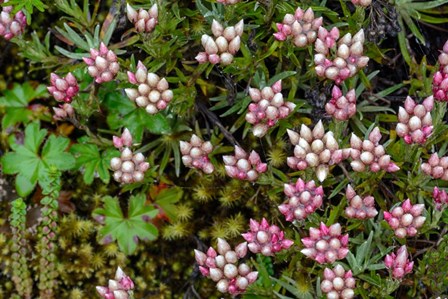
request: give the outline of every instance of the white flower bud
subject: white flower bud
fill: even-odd
[[[236,266],[232,264],[226,264],[224,267],[224,276],[228,278],[229,279],[231,279],[237,276],[238,275],[238,271]]]
[[[116,157],[112,158],[110,163],[111,167],[114,171],[119,170],[121,167],[122,162],[120,158]]]

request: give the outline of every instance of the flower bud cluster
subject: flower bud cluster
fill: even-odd
[[[169,88],[168,81],[164,78],[160,79],[159,76],[153,73],[148,73],[147,69],[140,60],[139,60],[135,74],[131,72],[127,72],[129,82],[136,85],[138,89],[130,88],[125,89],[125,92],[129,99],[135,102],[140,107],[145,108],[146,112],[150,114],[154,114],[166,108],[168,104],[173,98],[173,92]]]
[[[370,6],[372,2],[372,0],[351,0],[351,2],[355,5],[359,6],[366,7]]]
[[[329,102],[325,105],[325,109],[327,113],[335,118],[335,119],[343,121],[347,120],[353,116],[356,112],[356,97],[355,90],[351,88],[344,97],[340,88],[335,85],[332,90],[332,97]]]
[[[274,225],[270,225],[264,217],[260,223],[255,220],[250,219],[250,231],[242,234],[243,238],[248,242],[248,249],[255,254],[260,253],[266,256],[272,256],[276,253],[284,249],[288,249],[292,246],[294,242],[290,240],[284,238],[284,232],[280,230],[279,226]]]
[[[59,106],[59,108],[57,107],[53,107],[54,114],[53,117],[54,120],[64,120],[70,118],[72,118],[74,115],[74,109],[72,105],[68,103],[64,103],[64,104]]]
[[[392,271],[392,276],[397,279],[401,279],[407,274],[411,272],[413,268],[414,262],[408,259],[408,252],[405,244],[398,249],[397,253],[392,253],[386,256],[384,261],[385,267]]]
[[[348,157],[351,151],[347,150],[340,150],[338,144],[331,131],[325,133],[322,121],[319,121],[312,131],[306,125],[302,124],[300,131],[300,134],[288,129],[287,132],[291,142],[294,146],[294,156],[287,158],[287,163],[290,168],[297,170],[303,170],[309,167],[316,169],[316,174],[319,181],[324,181],[329,173],[329,165],[337,164]]]
[[[247,122],[254,125],[253,132],[254,136],[261,137],[265,135],[270,127],[274,126],[278,121],[280,119],[286,118],[294,109],[296,105],[291,102],[285,102],[281,92],[282,88],[281,80],[279,80],[270,87],[267,86],[261,89],[251,88],[249,90],[249,94],[253,102],[249,104],[248,111],[245,118]]]
[[[73,97],[76,96],[79,90],[79,86],[77,81],[75,77],[69,72],[66,77],[62,78],[55,74],[56,73],[51,73],[50,78],[51,86],[47,87],[48,92],[58,101],[61,102],[71,103]]]
[[[244,27],[244,21],[240,20],[235,26],[231,26],[224,28],[218,21],[214,20],[211,28],[215,39],[207,34],[202,35],[201,42],[206,52],[200,52],[195,58],[200,63],[204,63],[208,61],[213,64],[221,63],[223,65],[228,65],[233,62],[234,55],[240,50],[241,38]]]
[[[112,81],[117,74],[119,70],[119,66],[116,55],[113,51],[108,49],[106,45],[102,42],[101,42],[99,50],[95,49],[90,49],[90,57],[83,57],[84,62],[88,65],[88,71],[89,75],[93,77],[98,84],[106,82]]]
[[[390,156],[385,154],[385,150],[383,145],[378,144],[382,136],[378,127],[375,127],[369,135],[368,139],[363,141],[353,133],[352,134],[350,141],[351,148],[350,155],[353,160],[351,166],[355,172],[362,172],[368,170],[375,172],[382,170],[389,172],[395,172],[400,169],[393,161],[392,163]]]
[[[0,36],[3,36],[7,40],[9,40],[16,36],[22,34],[25,28],[26,24],[26,16],[22,11],[18,11],[15,15],[12,16],[13,6],[3,6],[0,13]],[[0,0],[0,4],[8,2],[10,0]]]
[[[228,243],[225,239],[218,238],[217,251],[211,247],[205,253],[198,250],[194,250],[196,260],[199,265],[199,269],[202,275],[210,278],[217,283],[217,289],[222,293],[228,293],[231,295],[237,295],[245,292],[245,291],[249,285],[256,281],[258,274],[256,271],[251,271],[251,269],[246,263],[238,263],[239,259],[245,257],[247,253],[247,241],[236,246],[233,251]]]
[[[239,0],[217,0],[217,2],[222,4],[225,5],[232,5],[237,3],[241,1]]]
[[[284,192],[288,199],[286,202],[278,207],[281,213],[285,216],[286,220],[291,222],[295,220],[301,221],[305,219],[309,214],[313,213],[316,209],[320,208],[323,202],[323,198],[324,194],[322,186],[316,187],[315,183],[313,180],[306,183],[301,179],[299,178],[295,184],[284,184]]]
[[[347,271],[340,265],[336,265],[332,270],[328,268],[324,268],[324,279],[321,283],[321,289],[323,293],[327,294],[327,298],[332,299],[342,298],[345,299],[349,299],[354,297],[355,280],[353,277],[351,270]]]
[[[441,211],[443,207],[443,206],[448,205],[448,195],[446,191],[445,190],[441,190],[437,187],[434,187],[433,192],[433,199],[437,210]]]
[[[276,24],[278,32],[273,35],[277,40],[282,41],[286,40],[289,36],[293,41],[294,45],[298,47],[304,47],[310,44],[314,43],[317,37],[317,32],[323,21],[322,17],[315,18],[313,10],[309,7],[305,12],[301,8],[297,8],[294,15],[290,14],[285,15],[282,23],[278,23]]]
[[[448,101],[448,40],[444,45],[440,55],[439,55],[438,59],[440,66],[439,70],[434,74],[433,79],[433,94],[436,100],[443,101]]]
[[[180,141],[180,149],[183,156],[182,157],[183,164],[187,167],[201,169],[204,173],[209,174],[213,172],[214,168],[213,164],[209,161],[208,155],[213,151],[213,146],[210,141],[203,142],[197,135],[193,134],[189,142],[184,141]]]
[[[226,172],[230,177],[242,180],[255,181],[258,177],[260,173],[264,173],[267,169],[267,163],[262,163],[259,155],[256,151],[252,151],[249,156],[240,146],[235,146],[235,156],[227,155],[222,157],[225,164],[225,168]]]
[[[152,32],[158,22],[158,8],[156,3],[147,11],[141,8],[137,11],[128,4],[126,9],[127,13],[128,20],[133,23],[137,32],[143,33],[144,32],[148,33]]]
[[[363,56],[364,32],[362,29],[353,36],[349,33],[348,33],[339,39],[336,46],[335,41],[339,36],[339,32],[337,29],[333,29],[329,32],[322,27],[319,28],[318,37],[315,43],[315,50],[317,53],[314,57],[316,75],[335,81],[336,84],[340,84],[346,79],[354,76],[358,71],[360,69],[366,66],[369,60],[368,56]]]
[[[310,237],[302,238],[302,242],[306,248],[301,250],[303,254],[321,264],[326,263],[332,263],[337,260],[345,258],[349,251],[348,246],[349,237],[348,234],[341,236],[341,225],[338,223],[332,225],[328,227],[323,223],[321,221],[320,228],[310,228]]]
[[[391,213],[384,211],[384,218],[388,223],[390,227],[394,230],[396,237],[400,238],[404,238],[408,236],[412,237],[416,235],[419,228],[422,227],[426,219],[426,217],[421,216],[424,208],[424,204],[418,204],[412,205],[409,199],[405,200],[400,207],[398,206],[392,209]]]
[[[102,298],[109,299],[128,299],[133,298],[132,296],[134,287],[134,283],[130,277],[126,275],[119,266],[115,275],[115,280],[109,280],[108,287],[100,286],[96,286],[97,291]]]
[[[437,153],[433,153],[429,158],[427,163],[422,163],[421,168],[424,173],[436,179],[440,179],[448,181],[448,156],[446,156],[439,158]]]
[[[413,99],[408,96],[405,100],[404,107],[399,107],[398,118],[399,122],[396,128],[396,132],[398,136],[402,137],[407,144],[415,143],[424,144],[429,136],[432,134],[433,127],[431,114],[434,104],[434,100],[433,96],[430,96],[425,99],[422,104],[417,104]]]
[[[349,202],[349,206],[345,208],[345,213],[348,218],[354,218],[364,220],[370,218],[374,218],[378,213],[374,206],[375,201],[373,196],[369,196],[362,198],[358,195],[356,193],[352,187],[349,185],[347,186],[346,195],[347,199]]]
[[[145,156],[141,153],[136,153],[134,154],[130,148],[132,145],[132,137],[128,129],[125,128],[123,132],[121,137],[113,136],[113,142],[115,147],[120,150],[121,154],[120,157],[115,157],[111,159],[110,166],[114,172],[113,177],[118,182],[127,184],[142,181],[144,178],[144,173],[149,169],[149,163],[145,161]]]

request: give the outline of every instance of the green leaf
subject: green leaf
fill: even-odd
[[[17,190],[22,197],[30,194],[37,182],[44,182],[51,171],[51,167],[55,167],[59,170],[67,170],[73,168],[75,160],[71,154],[65,151],[69,144],[69,139],[62,137],[58,137],[51,135],[44,145],[41,154],[39,154],[39,149],[47,133],[46,129],[40,129],[39,123],[30,123],[25,130],[25,139],[23,145],[12,144],[13,152],[6,153],[1,160],[3,167],[3,171],[7,174],[18,174],[16,178],[16,186]]]
[[[165,115],[160,112],[154,115],[150,115],[143,108],[138,108],[125,96],[118,93],[108,93],[105,98],[104,103],[110,111],[107,121],[110,127],[115,130],[124,127],[128,128],[137,143],[142,139],[144,128],[153,134],[167,134],[171,132],[171,128]]]
[[[106,151],[101,154],[99,149],[95,144],[80,143],[74,145],[70,148],[70,152],[74,155],[76,159],[76,163],[75,168],[84,168],[84,173],[83,178],[85,183],[89,185],[92,184],[94,177],[96,171],[103,182],[107,184],[110,180],[109,167],[110,160],[113,156],[117,156],[118,152],[115,150],[110,150]]]
[[[181,199],[183,195],[183,191],[181,188],[177,187],[173,187],[173,188],[164,189],[157,195],[155,199],[155,203],[165,212],[170,219],[171,220],[176,220],[176,208],[175,203],[176,203]]]
[[[435,0],[433,1],[424,1],[420,2],[406,3],[406,5],[409,5],[411,9],[418,10],[425,10],[438,7],[440,6],[448,3],[448,0]]]
[[[51,135],[45,144],[42,151],[42,159],[48,167],[52,165],[56,167],[57,169],[62,170],[68,170],[72,169],[75,165],[75,160],[73,156],[69,153],[65,151],[69,144],[69,139],[64,137],[56,137],[55,135]]]
[[[37,87],[33,87],[27,82],[22,85],[15,83],[12,89],[4,91],[6,96],[0,97],[0,107],[5,107],[6,112],[2,120],[2,125],[3,129],[7,128],[21,122],[26,123],[32,119],[33,113],[30,109],[28,109],[29,102],[37,98],[47,97],[48,95],[45,85],[38,85]]]
[[[108,197],[104,198],[105,204],[103,209],[97,209],[93,211],[93,215],[100,215],[105,216],[105,225],[100,231],[100,233],[103,237],[110,236],[118,242],[119,247],[125,254],[130,255],[135,251],[138,239],[147,240],[152,240],[156,239],[158,235],[158,231],[156,227],[148,221],[156,216],[159,211],[152,206],[145,205],[145,194],[139,194],[130,198],[129,209],[126,217],[124,216],[117,198]]]
[[[48,131],[44,129],[40,129],[39,123],[34,122],[28,125],[25,130],[25,135],[26,137],[24,141],[24,146],[32,152],[37,153],[39,148],[45,137]]]
[[[298,72],[294,71],[284,71],[284,72],[277,74],[270,79],[267,84],[267,86],[271,86],[276,82],[280,80],[282,80],[288,77],[295,75]]]
[[[15,185],[17,192],[20,196],[25,197],[29,195],[34,189],[36,184],[36,180],[31,180],[20,173],[16,178]]]

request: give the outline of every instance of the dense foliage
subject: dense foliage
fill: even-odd
[[[448,0],[417,1],[413,0],[240,0],[150,1],[0,0],[0,128],[0,298],[218,298],[222,296],[245,298],[445,298],[448,294],[448,173],[446,104],[448,97]]]

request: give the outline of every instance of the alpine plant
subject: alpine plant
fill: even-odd
[[[13,6],[2,6],[0,14],[0,36],[3,36],[7,40],[9,40],[16,36],[20,35],[23,33],[26,26],[26,18],[25,14],[21,10],[14,14],[12,14],[13,10]],[[0,4],[4,4],[10,1],[8,0],[0,0]]]
[[[366,140],[363,141],[353,133],[352,134],[350,141],[351,148],[350,155],[352,159],[351,165],[352,169],[356,172],[370,171],[375,173],[381,170],[388,172],[395,172],[400,169],[391,159],[389,155],[386,155],[384,147],[379,142],[382,136],[378,127],[375,127],[371,132]]]
[[[213,151],[213,146],[209,140],[205,142],[197,136],[198,135],[193,134],[189,142],[185,141],[180,141],[180,150],[182,154],[182,161],[185,166],[191,168],[201,169],[204,173],[209,174],[214,171],[214,166],[210,161],[208,155]]]
[[[293,102],[285,102],[281,92],[282,88],[281,79],[272,85],[271,87],[267,86],[261,89],[251,88],[249,90],[249,94],[252,100],[252,104],[249,104],[248,111],[245,117],[247,122],[254,125],[253,130],[254,137],[263,137],[267,132],[269,128],[274,126],[279,120],[287,117],[293,111],[296,106]]]
[[[169,88],[168,81],[164,78],[160,78],[156,73],[148,73],[147,69],[140,60],[137,65],[137,69],[135,73],[127,72],[129,82],[137,86],[137,88],[128,88],[124,90],[129,99],[137,104],[137,106],[145,109],[148,114],[155,114],[166,108],[168,104],[173,98],[173,92]]]
[[[441,179],[447,181],[448,179],[448,156],[446,156],[439,158],[438,154],[437,153],[433,153],[428,160],[428,162],[422,163],[421,168],[424,173],[436,179]]]
[[[405,244],[398,249],[396,253],[391,253],[390,255],[386,255],[384,262],[386,267],[391,273],[393,278],[397,279],[401,279],[407,274],[411,272],[413,268],[414,262],[408,259],[408,252]]]
[[[47,87],[47,89],[52,96],[59,102],[71,103],[73,97],[77,95],[79,91],[79,86],[77,81],[75,77],[70,73],[67,74],[65,78],[60,78],[56,73],[51,73],[50,78],[51,86]]]
[[[434,187],[432,196],[433,196],[434,203],[437,210],[442,211],[444,206],[448,205],[448,195],[446,191],[444,190],[439,189],[438,187]]]
[[[54,120],[58,120],[61,121],[75,117],[74,116],[74,110],[73,106],[69,103],[65,103],[57,107],[53,107],[54,114],[53,117]]]
[[[259,174],[266,172],[267,168],[267,164],[262,162],[258,152],[252,151],[249,156],[240,146],[235,146],[235,156],[227,155],[223,156],[223,160],[225,165],[226,174],[235,179],[243,180],[254,181],[258,179]]]
[[[335,43],[334,37],[340,35],[335,33],[336,29],[329,32],[321,27],[318,33],[318,37],[315,43],[315,51],[317,52],[314,57],[316,75],[323,77],[333,81],[338,85],[348,78],[353,77],[358,71],[366,66],[369,60],[368,56],[363,56],[364,33],[362,29],[352,36],[351,32],[346,34]]]
[[[217,64],[228,65],[232,63],[235,55],[240,50],[241,38],[244,27],[244,21],[240,20],[235,26],[231,26],[224,28],[217,20],[213,20],[211,28],[214,38],[206,34],[202,35],[201,42],[206,52],[200,52],[195,59],[200,63],[210,62],[212,64]]]
[[[308,215],[312,213],[317,209],[320,208],[323,202],[324,191],[322,186],[316,187],[315,183],[313,180],[305,183],[300,177],[295,184],[284,184],[284,192],[288,199],[285,203],[282,204],[278,207],[280,211],[285,217],[286,221],[294,222],[294,220],[301,221],[305,220]]]
[[[118,267],[114,279],[109,280],[109,283],[107,287],[101,286],[97,286],[96,289],[99,294],[102,298],[109,299],[128,299],[132,298],[134,286],[134,283],[130,277],[126,275],[120,267]]]
[[[448,101],[448,40],[444,45],[440,55],[439,55],[438,59],[440,67],[438,71],[434,74],[433,79],[433,87],[432,87],[434,98],[439,101]]]
[[[356,283],[351,270],[347,271],[339,264],[332,269],[326,268],[324,270],[324,278],[321,283],[321,289],[323,293],[325,293],[328,299],[336,299],[341,298],[346,299],[350,299],[354,297],[354,289]]]
[[[345,215],[349,218],[353,218],[363,220],[375,217],[378,213],[374,206],[375,201],[373,196],[367,196],[363,198],[356,194],[355,190],[353,189],[351,185],[347,185],[346,196],[349,203],[345,210]]]
[[[329,102],[325,105],[325,109],[327,113],[336,119],[341,121],[345,121],[355,115],[356,111],[356,97],[355,90],[351,88],[344,97],[340,88],[335,85],[332,90],[332,97]]]
[[[373,0],[351,0],[351,2],[355,5],[363,7],[367,7],[371,5],[372,1]]]
[[[293,131],[288,129],[287,132],[291,142],[294,146],[294,156],[287,158],[287,163],[289,167],[295,170],[304,170],[309,167],[315,169],[316,175],[319,181],[321,182],[325,180],[329,172],[329,166],[336,164],[347,158],[350,154],[350,150],[340,150],[338,144],[331,131],[325,133],[322,121],[319,121],[316,125],[313,130],[303,124],[302,125],[299,133]]]
[[[434,97],[432,96],[427,97],[421,104],[417,104],[409,95],[405,100],[404,107],[399,107],[398,118],[399,121],[396,127],[396,131],[398,136],[402,137],[407,144],[417,143],[418,144],[424,144],[429,136],[432,134],[433,127],[432,122],[431,112],[434,106]]]
[[[136,31],[142,33],[149,33],[153,31],[155,27],[158,22],[158,9],[157,4],[154,4],[149,10],[145,10],[141,8],[137,11],[128,4],[127,3],[126,13],[127,11],[127,16],[130,22],[134,24]]]
[[[284,249],[288,249],[292,246],[294,242],[290,240],[284,238],[284,232],[280,230],[279,226],[274,225],[270,225],[264,217],[260,223],[255,220],[250,219],[250,231],[242,234],[243,237],[248,243],[247,247],[251,252],[256,254],[259,253],[266,256],[272,256],[276,253]]]
[[[301,239],[302,243],[306,247],[300,251],[306,256],[316,261],[321,264],[328,263],[333,263],[337,260],[345,258],[349,251],[348,246],[349,237],[348,234],[344,235],[341,234],[341,225],[338,223],[332,225],[328,228],[322,221],[319,228],[315,228],[311,227],[309,230],[310,236]]]
[[[388,223],[390,227],[394,230],[395,236],[399,238],[412,237],[417,234],[418,229],[422,227],[427,217],[421,216],[424,209],[424,204],[418,204],[412,205],[409,199],[408,199],[403,202],[401,206],[398,206],[392,209],[391,212],[384,211],[384,218]]]
[[[228,293],[234,296],[245,292],[245,291],[249,285],[255,282],[258,276],[258,272],[254,271],[245,263],[238,262],[239,260],[245,257],[247,253],[247,241],[236,246],[233,251],[228,243],[225,239],[218,238],[217,250],[211,247],[205,253],[198,250],[194,250],[196,260],[199,266],[199,269],[202,275],[208,277],[214,281],[219,292],[224,293]]]
[[[141,153],[133,153],[130,148],[132,145],[132,137],[128,129],[125,128],[123,132],[121,137],[113,136],[113,143],[116,148],[120,150],[120,156],[112,158],[110,162],[110,166],[114,172],[113,175],[115,181],[122,183],[128,184],[136,182],[141,182],[144,178],[144,174],[149,168],[149,163],[145,161],[145,156]]]
[[[291,38],[294,45],[298,47],[304,47],[310,44],[314,43],[317,37],[317,32],[323,21],[322,17],[315,18],[313,9],[309,8],[304,12],[299,6],[295,11],[294,15],[290,14],[286,14],[283,19],[282,23],[278,23],[276,24],[278,32],[273,34],[276,39],[280,41],[284,41],[289,38]]]
[[[100,49],[90,49],[90,57],[83,57],[84,62],[88,65],[88,72],[90,76],[94,78],[95,82],[99,84],[106,82],[112,81],[117,74],[119,70],[119,66],[116,55],[113,51],[108,49],[106,45],[102,41],[99,48]]]

